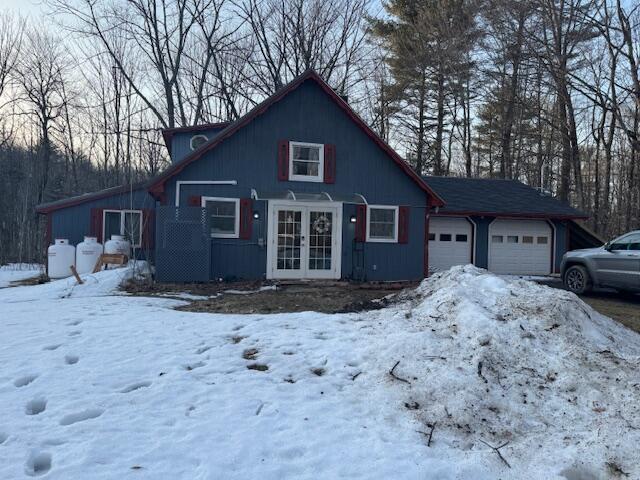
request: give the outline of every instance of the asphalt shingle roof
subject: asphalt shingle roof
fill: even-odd
[[[518,181],[512,180],[448,177],[423,176],[425,181],[447,204],[439,211],[443,213],[468,213],[514,215],[547,217],[586,218],[588,215],[553,197]]]

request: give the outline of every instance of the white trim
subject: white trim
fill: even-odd
[[[342,247],[342,228],[343,202],[304,202],[289,200],[269,200],[267,211],[267,254],[266,279],[282,278],[341,279]],[[297,272],[288,272],[289,274],[282,274],[275,269],[276,263],[276,255],[277,227],[274,222],[276,211],[281,208],[288,208],[302,211],[302,235],[308,238],[308,215],[304,213],[313,210],[321,211],[332,210],[335,216],[332,244],[332,270],[308,270],[308,245],[305,245],[301,254],[301,264],[304,268]]]
[[[477,225],[475,221],[470,217],[463,217],[465,218],[471,223],[472,227],[472,236],[473,240],[472,242],[471,261],[473,265],[476,265],[476,261],[477,231]]]
[[[193,151],[201,147],[194,147],[193,144],[194,139],[198,138],[202,138],[205,140],[203,144],[201,145],[200,146],[204,145],[204,143],[208,142],[209,140],[207,136],[203,134],[196,134],[191,137],[189,142],[191,151],[192,150]]]
[[[176,184],[175,207],[180,207],[180,190],[182,185],[237,185],[237,180],[203,180],[201,181],[177,181]]]
[[[289,181],[317,182],[324,183],[324,144],[289,141]],[[293,150],[295,146],[319,148],[318,174],[317,176],[305,175],[293,175]]]
[[[140,227],[138,243],[130,245],[133,248],[141,248],[142,243],[143,231],[144,226],[143,223],[143,210],[127,209],[103,209],[102,228],[102,236],[103,242],[110,240],[105,238],[105,222],[107,213],[120,213],[120,231],[119,235],[126,236],[125,227],[125,213],[135,213],[139,214],[140,218]]]
[[[240,214],[240,198],[213,197],[207,196],[201,196],[201,207],[206,209],[206,201],[212,201],[231,202],[235,203],[235,213],[234,234],[217,234],[211,233],[211,238],[239,238]]]
[[[398,243],[399,206],[381,205],[367,205],[366,235],[366,242],[385,243]],[[394,221],[394,238],[370,238],[371,209],[391,210],[395,210]]]

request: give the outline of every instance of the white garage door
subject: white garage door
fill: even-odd
[[[464,218],[444,217],[431,217],[429,224],[429,240],[428,244],[429,252],[429,271],[440,271],[449,269],[451,266],[468,264],[472,262],[471,254],[472,248],[472,227],[470,222]]]
[[[552,235],[552,229],[546,221],[524,220],[511,220],[499,219],[492,222],[489,229],[489,270],[495,273],[521,275],[546,275],[550,273],[551,263]]]

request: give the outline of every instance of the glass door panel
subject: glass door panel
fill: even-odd
[[[303,213],[301,209],[279,210],[277,213],[277,236],[276,267],[277,270],[291,271],[299,271],[303,268],[302,257],[302,215]]]
[[[308,221],[309,240],[308,269],[312,271],[317,270],[332,270],[333,246],[334,216],[332,211],[323,211],[309,210]]]

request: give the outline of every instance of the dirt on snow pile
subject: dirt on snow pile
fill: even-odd
[[[413,410],[427,437],[433,426],[433,437],[463,451],[483,448],[505,466],[508,462],[515,470],[535,468],[535,462],[555,469],[556,475],[569,479],[614,478],[640,478],[640,335],[597,313],[572,294],[521,280],[506,280],[471,266],[454,268],[424,281],[409,298],[408,310],[399,310],[400,321],[405,329],[404,335],[394,336],[381,354],[400,360],[390,380],[402,391],[407,409]],[[504,460],[489,446],[498,447],[507,444],[499,450]]]

